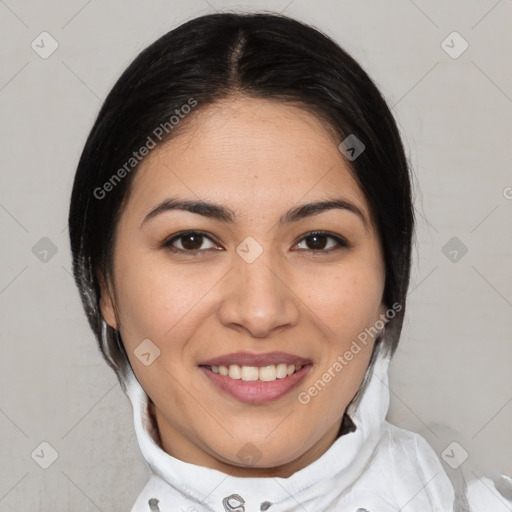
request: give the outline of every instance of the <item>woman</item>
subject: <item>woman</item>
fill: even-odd
[[[154,473],[131,511],[282,511],[300,510],[365,512],[470,510],[459,475],[451,482],[434,451],[421,436],[390,425],[385,419],[389,403],[387,370],[398,343],[405,312],[414,224],[408,166],[396,124],[380,93],[362,68],[335,43],[317,30],[282,15],[226,13],[197,17],[163,36],[140,54],[119,79],[105,101],[87,141],[76,174],[69,215],[74,274],[88,318],[103,353],[133,404],[135,429],[141,450]]]

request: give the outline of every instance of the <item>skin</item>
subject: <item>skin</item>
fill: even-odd
[[[360,385],[370,360],[373,338],[306,406],[298,401],[298,393],[307,390],[347,350],[360,332],[373,325],[387,309],[382,302],[385,269],[380,241],[364,195],[350,173],[338,146],[340,142],[326,127],[326,123],[302,109],[274,101],[236,96],[201,110],[177,137],[155,148],[142,163],[134,179],[118,225],[114,249],[113,280],[102,288],[101,311],[108,324],[119,329],[133,370],[151,400],[163,450],[178,459],[238,476],[289,476],[320,457],[335,441],[344,411]],[[197,366],[206,359],[237,351],[261,352],[283,351],[311,359],[314,365],[300,386],[279,400],[262,404],[241,403],[216,388]],[[140,225],[147,214],[161,201],[171,196],[183,199],[211,201],[231,209],[237,217],[232,224],[182,210],[168,210]],[[331,209],[289,224],[277,224],[281,215],[297,205],[333,198],[343,198],[360,208],[368,224],[348,210]],[[173,241],[175,249],[200,248],[199,254],[174,253],[161,245],[178,233],[193,228],[209,234],[197,243],[184,236]],[[134,349],[147,337],[160,349],[160,356],[147,367],[134,354]],[[235,250],[247,236],[255,238],[264,251],[249,265]],[[260,459],[250,464],[239,459],[236,453],[250,441],[260,451]],[[340,246],[330,236],[317,241],[306,235],[314,230],[326,230],[347,240],[349,247]]]

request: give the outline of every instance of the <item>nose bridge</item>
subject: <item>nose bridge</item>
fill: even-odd
[[[262,302],[259,298],[263,299],[263,295],[267,295],[266,300],[278,300],[282,292],[281,288],[283,284],[281,280],[282,266],[277,256],[270,246],[264,248],[258,244],[260,249],[249,242],[237,247],[237,258],[234,259],[235,273],[238,277],[243,290],[241,297]],[[245,253],[247,247],[250,249]]]
[[[264,246],[252,237],[247,237],[237,248],[233,258],[233,269],[228,293],[223,298],[223,302],[220,309],[220,320],[226,324],[240,324],[250,331],[255,336],[265,336],[269,332],[279,326],[294,324],[298,319],[298,310],[293,292],[285,283],[286,277],[285,267],[279,257],[278,252],[273,250],[270,243]]]

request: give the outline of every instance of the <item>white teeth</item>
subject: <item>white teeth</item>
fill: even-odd
[[[236,365],[230,365],[229,368],[229,372],[228,374],[230,378],[239,380],[240,378],[241,380],[241,370],[240,366]]]
[[[283,378],[287,376],[287,364],[284,363],[282,364],[277,365],[277,378]]]
[[[293,364],[282,363],[277,365],[269,365],[262,367],[239,366],[235,364],[227,366],[210,366],[212,372],[217,373],[223,376],[228,376],[233,379],[247,381],[273,381],[277,379],[281,379],[291,375],[301,368],[302,366],[297,367]]]
[[[259,371],[257,367],[242,366],[241,375],[241,379],[245,381],[253,381],[258,380],[259,375]]]
[[[261,367],[259,370],[259,380],[264,381],[271,381],[276,380],[277,376],[276,366],[274,365],[268,365],[270,366]]]

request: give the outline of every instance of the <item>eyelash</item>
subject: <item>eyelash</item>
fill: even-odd
[[[198,230],[191,230],[187,231],[183,231],[173,236],[162,243],[162,247],[174,253],[180,253],[195,256],[206,251],[205,249],[184,250],[171,246],[175,241],[192,234],[197,235],[201,235],[214,243],[216,242],[205,232]],[[321,250],[303,249],[304,251],[315,254],[328,253],[350,247],[346,240],[339,236],[325,231],[313,231],[308,233],[300,239],[298,243],[315,236],[325,236],[334,240],[339,245],[337,247],[326,250]]]

